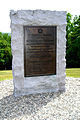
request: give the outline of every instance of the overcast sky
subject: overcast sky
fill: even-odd
[[[61,10],[69,12],[73,15],[79,15],[80,13],[80,0],[1,0],[0,3],[0,32],[5,32],[9,33],[11,32],[10,27],[10,18],[9,16],[10,10],[14,9],[12,10],[17,10],[24,9],[22,10],[27,9],[25,10],[29,9],[33,10],[38,9],[48,10],[52,10],[63,11]]]

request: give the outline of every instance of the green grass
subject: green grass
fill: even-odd
[[[76,77],[76,78],[80,77],[80,68],[69,68],[71,69],[66,69],[66,73],[67,77]],[[13,79],[12,74],[12,70],[3,70],[1,71],[0,72],[0,81],[9,79]]]
[[[67,77],[71,77],[80,78],[80,68],[68,68],[70,69],[66,69],[66,73]]]
[[[12,70],[1,70],[0,73],[0,81],[10,79],[12,79]]]

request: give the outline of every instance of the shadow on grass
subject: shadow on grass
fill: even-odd
[[[42,106],[46,106],[52,99],[54,99],[62,93],[60,92],[56,94],[52,93],[46,93],[33,95],[23,96],[16,98],[11,94],[11,95],[5,97],[0,100],[0,118],[1,120],[5,118],[8,119],[12,119],[17,117],[22,116],[26,114],[28,116],[32,114],[33,113],[37,114],[36,113]]]

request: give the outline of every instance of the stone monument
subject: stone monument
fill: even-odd
[[[66,44],[66,37],[65,39],[66,33],[66,12],[64,11],[59,11],[39,10],[19,10],[17,11],[11,10],[10,14],[11,22],[11,37],[12,57],[13,55],[12,64],[13,77],[14,89],[14,95],[17,96],[32,94],[40,93],[53,92],[65,91],[65,79],[66,75],[65,72],[66,62],[65,58]]]

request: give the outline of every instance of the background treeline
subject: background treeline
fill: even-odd
[[[69,13],[67,13],[67,19],[66,34],[66,40],[67,38],[66,47],[67,45],[66,50],[66,58],[67,68],[71,68],[69,67],[73,68],[76,67],[76,68],[80,67],[80,16],[75,16],[72,20],[72,15]],[[11,35],[6,33],[1,33],[0,31],[0,70],[12,69],[12,61],[11,46]]]
[[[11,68],[12,64],[12,60],[11,47],[11,35],[6,33],[1,33],[0,31],[0,70],[2,70],[11,69],[12,67]]]
[[[77,67],[75,68],[80,68],[80,16],[75,16],[72,21],[72,16],[69,12],[67,15],[67,20],[66,35],[67,42],[66,45],[67,45],[66,52],[66,59],[67,67],[70,68],[70,67],[74,68]]]

